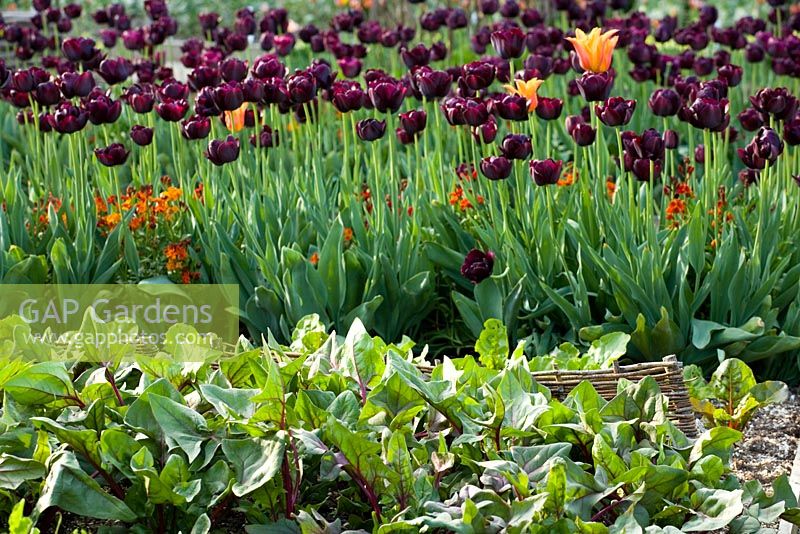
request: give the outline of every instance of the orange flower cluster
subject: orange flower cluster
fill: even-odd
[[[560,178],[558,180],[556,184],[557,186],[562,187],[573,185],[577,181],[578,177],[578,172],[574,168],[573,162],[569,162],[565,167]]]
[[[130,223],[130,229],[134,231],[143,227],[154,229],[160,220],[169,221],[184,207],[181,201],[182,190],[170,185],[156,197],[150,184],[136,189],[130,186],[118,201],[115,194],[104,199],[100,196],[95,196],[95,203],[98,219],[97,226],[109,233],[122,220],[122,214],[135,208],[135,214]]]
[[[49,224],[49,210],[51,205],[56,213],[60,211],[62,207],[62,203],[61,199],[50,194],[47,199],[40,199],[32,208],[33,232],[38,234],[44,231]],[[62,213],[61,219],[65,226],[67,223],[66,213]],[[31,226],[29,222],[28,229]]]
[[[467,197],[464,187],[460,184],[456,184],[454,189],[449,195],[449,204],[456,207],[460,211],[464,212],[474,207],[473,203]],[[460,182],[468,182],[478,179],[477,172],[472,164],[462,164],[456,168],[456,173]],[[480,205],[484,205],[484,198],[480,195],[475,195],[475,201]],[[465,190],[472,196],[474,190],[470,187]]]
[[[186,239],[179,242],[168,244],[164,250],[164,255],[167,259],[166,268],[169,274],[180,274],[180,279],[183,284],[189,284],[193,281],[199,279],[200,273],[190,269],[190,259],[188,251],[190,244],[190,240]]]
[[[677,167],[677,176],[671,177],[671,182],[664,187],[664,194],[671,199],[666,208],[666,220],[670,222],[673,228],[678,228],[688,213],[688,207],[687,200],[695,197],[694,193],[688,181],[695,170],[687,158]]]

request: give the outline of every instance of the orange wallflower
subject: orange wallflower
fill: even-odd
[[[668,220],[672,221],[676,219],[685,215],[687,210],[686,202],[682,199],[674,198],[670,202],[666,209],[667,219]]]
[[[610,68],[614,50],[618,41],[617,30],[610,30],[604,33],[600,28],[594,28],[588,35],[579,28],[575,30],[576,36],[567,38],[572,44],[578,56],[580,65],[584,70],[599,73],[605,72]]]
[[[315,266],[317,266],[319,262],[319,256],[318,252],[314,252],[309,259],[310,263]]]
[[[344,227],[343,237],[345,242],[348,243],[353,239],[353,232],[352,228],[348,227],[346,227],[345,229]]]
[[[538,104],[538,98],[537,91],[544,81],[537,78],[533,78],[527,81],[518,79],[514,80],[515,85],[507,84],[503,86],[509,94],[515,94],[526,98],[528,102],[528,111],[531,112],[535,110]]]
[[[241,131],[245,125],[245,119],[248,103],[245,102],[237,109],[233,111],[226,111],[224,115],[224,120],[227,127],[230,131],[235,133]]]

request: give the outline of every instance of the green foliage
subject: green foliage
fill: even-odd
[[[758,409],[771,404],[783,402],[788,396],[788,389],[785,383],[774,381],[757,382],[752,370],[743,361],[733,358],[724,360],[713,374],[708,382],[704,379],[701,368],[694,366],[687,366],[684,371],[684,376],[694,409],[703,416],[706,424],[713,426],[724,426],[742,431]]]
[[[292,334],[293,346],[252,347],[242,340],[237,353],[217,363],[180,364],[139,354],[134,361],[105,368],[66,363],[11,366],[3,383],[3,433],[0,446],[0,509],[7,510],[11,533],[30,533],[49,526],[54,510],[127,526],[138,532],[163,531],[207,532],[234,509],[240,512],[249,532],[308,531],[417,532],[424,528],[452,532],[551,532],[598,533],[643,531],[690,532],[725,528],[752,533],[781,517],[796,522],[800,510],[784,476],[774,482],[775,494],[769,497],[755,482],[742,485],[727,471],[731,448],[742,433],[727,427],[712,428],[695,440],[685,437],[667,418],[667,402],[653,379],[621,384],[615,398],[604,400],[588,381],[580,384],[561,402],[533,380],[534,369],[547,367],[592,368],[607,366],[621,355],[628,342],[626,334],[610,334],[595,342],[586,354],[565,345],[551,355],[527,361],[520,348],[510,355],[506,330],[491,320],[476,347],[479,355],[445,360],[424,373],[412,342],[395,345],[370,336],[358,320],[344,336],[323,334],[318,318],[306,316]],[[719,377],[748,381],[747,374],[730,368]],[[760,395],[751,388],[737,396]]]

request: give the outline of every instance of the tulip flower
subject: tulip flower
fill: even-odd
[[[221,166],[227,163],[234,161],[238,158],[240,149],[239,140],[230,135],[224,140],[212,140],[209,144],[204,156],[217,166]]]
[[[473,128],[472,131],[473,137],[477,142],[481,142],[484,144],[490,144],[495,140],[498,130],[497,123],[493,116],[490,115],[486,122],[479,126]]]
[[[561,160],[557,161],[550,159],[544,160],[534,160],[530,162],[530,171],[533,179],[537,186],[543,186],[556,184],[560,177],[563,163]]]
[[[170,100],[160,103],[155,106],[156,112],[163,120],[170,122],[178,122],[184,117],[189,107],[188,103],[184,100],[180,99],[181,100]]]
[[[61,92],[65,98],[82,97],[88,96],[90,92],[95,85],[95,81],[91,72],[87,71],[82,73],[70,72],[63,73],[58,81]]]
[[[515,85],[505,85],[503,86],[509,94],[520,96],[525,98],[527,102],[527,108],[528,112],[532,112],[537,108],[538,102],[537,92],[543,81],[536,78],[533,78],[527,81],[520,80],[518,79],[514,81]]]
[[[584,122],[581,122],[572,127],[569,133],[578,146],[588,146],[595,142],[596,135],[596,129],[591,126],[591,125]]]
[[[420,93],[427,99],[433,99],[442,98],[446,96],[450,90],[452,84],[453,78],[451,74],[445,71],[432,70],[426,67],[413,70],[412,77]]]
[[[188,140],[198,140],[208,137],[211,129],[211,118],[195,115],[181,122],[181,133],[184,138]]]
[[[53,114],[47,116],[47,121],[52,128],[59,133],[66,134],[71,134],[83,129],[88,120],[88,113],[84,110],[75,106],[68,102],[63,102],[56,110]]]
[[[279,135],[277,131],[273,131],[271,127],[265,125],[262,130],[257,136],[254,134],[250,136],[250,142],[253,147],[270,148],[279,146]]]
[[[791,146],[795,146],[800,145],[800,116],[796,116],[795,118],[784,123],[783,128],[783,137],[786,143]]]
[[[114,143],[104,148],[96,148],[94,151],[96,157],[100,163],[108,167],[117,166],[126,162],[129,154],[129,152],[121,143]]]
[[[789,120],[794,116],[798,109],[798,99],[790,93],[788,89],[781,87],[779,88],[765,88],[758,91],[756,95],[750,96],[750,100],[754,108],[763,113],[771,115],[778,120]]]
[[[607,126],[614,127],[625,125],[629,123],[636,107],[636,102],[633,100],[626,100],[621,97],[612,97],[595,106],[595,112],[599,119]]]
[[[415,136],[424,130],[427,124],[427,113],[423,110],[413,110],[399,115],[400,123],[403,129],[411,136]]]
[[[153,139],[153,129],[143,126],[139,125],[135,125],[131,127],[130,134],[131,139],[139,146],[146,146],[151,144]]]
[[[483,175],[492,180],[500,180],[508,178],[511,172],[512,166],[511,162],[505,156],[491,156],[482,159],[480,163],[480,169]]]
[[[386,127],[386,121],[380,121],[373,119],[366,119],[359,121],[356,125],[356,130],[358,137],[364,141],[371,142],[381,138],[385,135]]]
[[[492,275],[495,258],[494,252],[488,251],[484,252],[477,249],[472,249],[466,256],[461,268],[461,272],[462,276],[474,284],[477,284]]]
[[[380,81],[369,85],[368,91],[368,95],[375,109],[383,113],[395,113],[401,106],[406,93],[406,88],[397,82],[391,81]]]
[[[581,77],[576,80],[577,89],[587,102],[597,102],[602,101],[608,98],[614,83],[614,77],[610,72],[594,73],[586,71]]]
[[[503,140],[500,146],[500,150],[505,157],[512,160],[524,160],[530,157],[532,150],[531,138],[523,134],[508,134]]]
[[[134,71],[133,65],[127,58],[118,58],[114,59],[105,59],[100,63],[97,73],[110,85],[114,85],[125,81]]]
[[[575,37],[570,37],[566,38],[573,46],[578,57],[582,69],[589,72],[598,73],[603,73],[609,70],[613,56],[613,52],[619,39],[617,30],[611,30],[604,32],[599,28],[594,28],[587,34],[582,30],[578,28],[575,32]]]
[[[556,98],[539,97],[536,109],[536,113],[538,117],[544,120],[557,120],[561,115],[563,107],[563,100]]]
[[[248,103],[243,103],[240,107],[232,111],[225,111],[223,116],[224,122],[229,131],[235,133],[241,131],[245,126],[246,118],[246,114],[248,110]]]
[[[657,116],[665,117],[677,114],[681,104],[681,99],[677,92],[671,89],[658,89],[649,97],[648,104],[652,112]]]
[[[522,30],[516,27],[512,27],[493,32],[491,35],[491,43],[499,55],[505,59],[510,59],[520,57],[525,43],[525,35]]]
[[[462,73],[461,78],[466,86],[471,90],[476,91],[489,87],[495,79],[496,71],[494,66],[490,63],[486,61],[476,61],[467,64],[462,67]]]

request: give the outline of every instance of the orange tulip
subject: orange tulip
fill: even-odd
[[[610,68],[614,49],[618,41],[617,30],[610,30],[604,33],[598,28],[594,28],[588,35],[580,29],[575,29],[576,37],[567,38],[572,44],[578,56],[580,65],[584,70],[599,73],[605,72]]]
[[[538,104],[538,97],[537,92],[543,81],[537,78],[532,78],[531,80],[525,81],[518,79],[514,80],[515,85],[504,85],[504,88],[511,94],[515,94],[526,98],[528,102],[528,111],[531,112],[535,110]]]
[[[233,111],[226,111],[224,115],[225,124],[230,131],[235,133],[241,131],[245,125],[245,116],[247,109],[248,103],[243,103],[241,107]]]

